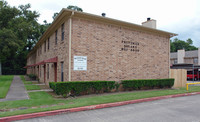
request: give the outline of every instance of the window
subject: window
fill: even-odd
[[[57,45],[57,33],[58,31],[56,29],[55,34],[55,45]]]
[[[42,54],[42,46],[40,44],[40,54]]]
[[[49,79],[49,64],[47,64],[47,79]]]
[[[49,51],[50,45],[50,38],[48,38],[48,47],[47,47]]]
[[[63,62],[61,62],[61,81],[64,81],[64,77],[63,68]]]
[[[45,40],[44,47],[44,52],[46,52],[46,42]]]
[[[177,59],[175,59],[174,62],[174,64],[177,64]]]
[[[64,39],[64,22],[61,27],[61,34],[62,32],[61,36],[62,42]]]
[[[194,58],[193,61],[193,63],[198,63],[198,58]]]

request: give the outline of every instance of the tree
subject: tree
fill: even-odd
[[[26,65],[26,57],[29,51],[30,51],[41,36],[42,35],[41,31],[43,32],[46,30],[41,30],[41,26],[37,21],[38,16],[39,18],[39,14],[35,11],[33,11],[29,10],[31,6],[30,4],[24,5],[19,6],[18,8],[12,7],[9,6],[7,2],[3,1],[0,1],[0,61],[2,64],[2,70],[3,74],[12,74],[15,72],[10,72],[14,69],[19,71],[18,73],[26,71],[21,69]]]
[[[71,10],[83,12],[82,8],[80,8],[77,6],[70,5],[66,8],[68,9],[72,9]]]
[[[177,50],[184,49],[187,51],[195,50],[199,49],[191,44],[193,44],[193,42],[190,38],[185,41],[181,40],[180,40],[177,38],[176,37],[173,41],[171,40],[170,39],[170,44],[171,52],[177,52]]]
[[[0,76],[2,73],[2,63],[4,67],[4,63],[9,59],[7,58],[13,56],[17,50],[17,47],[18,49],[20,43],[19,40],[18,40],[15,32],[9,29],[9,21],[13,19],[19,12],[17,9],[18,8],[8,6],[8,3],[4,1],[0,1]]]
[[[30,4],[22,5],[21,4],[18,8],[9,6],[7,2],[3,0],[4,1],[0,1],[0,75],[1,73],[1,63],[2,65],[2,70],[3,74],[21,74],[25,73],[25,69],[21,69],[26,65],[26,57],[29,52],[30,52],[37,42],[42,35],[50,25],[52,23],[47,23],[47,21],[44,21],[44,24],[38,24],[37,20],[40,14],[35,11],[30,10],[31,6]],[[68,9],[71,9],[77,11],[83,11],[82,9],[76,6],[68,6]],[[55,18],[58,14],[59,13],[55,13],[53,17],[55,20]],[[13,72],[13,71],[17,71],[18,72]]]
[[[53,20],[56,18],[59,13],[55,12],[57,13],[54,13],[53,17],[52,15]]]
[[[0,38],[1,36],[0,41],[0,66],[2,62],[4,65],[2,66],[5,66],[5,63],[7,63],[7,65],[11,65],[9,61],[11,60],[9,60],[10,58],[8,57],[13,57],[11,56],[15,55],[16,52],[19,47],[20,43],[20,42],[17,38],[15,34],[15,33],[8,29],[7,29],[3,28],[5,29],[0,30]]]
[[[193,43],[193,42],[190,38],[185,41],[190,45],[194,44]]]
[[[16,17],[19,13],[19,10],[18,9],[14,7],[10,7],[6,1],[0,1],[0,29],[5,28],[7,28],[9,25],[9,21]]]
[[[70,5],[66,8],[69,9],[76,11],[83,12],[83,9],[77,6]],[[57,11],[56,13],[54,13],[53,17],[52,15],[53,20],[56,18],[59,13]]]

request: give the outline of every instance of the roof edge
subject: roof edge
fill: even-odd
[[[172,33],[165,31],[157,29],[151,28],[136,24],[124,21],[111,18],[107,17],[103,17],[99,15],[90,14],[90,13],[76,11],[65,8],[63,8],[59,13],[52,23],[47,29],[44,33],[40,38],[29,54],[26,56],[29,57],[35,50],[36,52],[36,50],[40,43],[42,43],[45,38],[49,38],[48,37],[52,29],[56,29],[53,27],[56,27],[56,24],[60,22],[66,15],[71,16],[72,13],[74,13],[74,16],[77,17],[89,18],[99,20],[101,20],[105,22],[112,22],[114,24],[131,27],[134,27],[141,30],[148,31],[156,33],[158,32],[166,35],[169,35],[170,38],[174,36],[176,36],[179,34]]]

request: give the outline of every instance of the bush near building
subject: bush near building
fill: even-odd
[[[164,88],[171,88],[174,84],[174,79],[143,79],[141,80],[124,80],[120,83],[116,83],[115,81],[80,81],[62,82],[50,82],[49,84],[50,88],[54,90],[55,93],[59,95],[63,95],[65,97],[68,95],[76,96],[88,94],[101,93],[109,92],[114,91],[118,91],[118,89],[120,86],[124,88],[119,90],[122,90],[120,91],[127,90],[136,90],[145,89]]]
[[[36,80],[37,78],[38,77],[34,74],[27,74],[27,75],[30,79],[31,80]]]
[[[174,84],[174,79],[141,79],[137,80],[124,80],[122,81],[122,85],[125,90],[136,90],[140,89],[139,90],[143,88],[146,89],[162,88],[171,88]]]
[[[100,93],[109,92],[114,89],[115,89],[115,81],[73,81],[71,82],[50,82],[49,84],[50,88],[52,88],[55,92],[56,94],[65,96],[70,95],[76,96],[80,95],[96,93]]]

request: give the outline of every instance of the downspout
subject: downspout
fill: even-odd
[[[71,36],[72,22],[72,16],[74,15],[74,11],[73,10],[69,19],[69,70],[68,68],[69,74],[68,81],[71,81]]]

